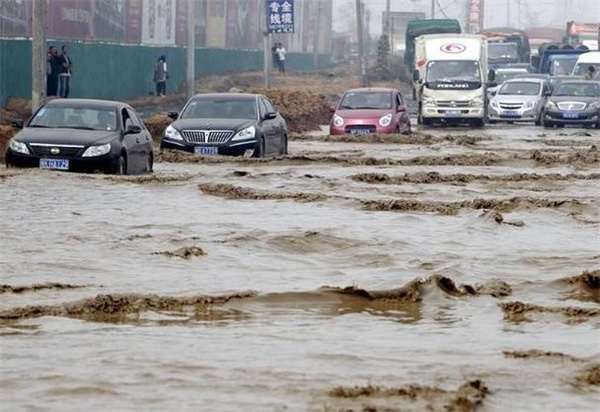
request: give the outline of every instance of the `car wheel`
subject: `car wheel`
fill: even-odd
[[[283,156],[288,155],[288,136],[284,134],[282,147],[282,151],[281,155]]]
[[[265,155],[265,142],[264,138],[261,137],[257,143],[252,156],[254,158],[263,158]]]
[[[151,152],[149,152],[147,159],[145,170],[145,173],[153,173],[153,153]]]
[[[496,124],[497,123],[496,120],[491,120],[490,118],[489,123],[490,124]]]
[[[472,121],[472,125],[477,128],[482,128],[484,125],[484,119],[475,119]]]
[[[541,126],[542,124],[543,114],[541,111],[538,117],[535,122],[536,127],[537,126]]]
[[[554,126],[552,122],[549,121],[544,119],[543,122],[543,127],[548,128],[552,128]]]
[[[110,168],[105,171],[106,174],[119,175],[126,175],[127,173],[127,164],[125,156],[122,153],[119,158]]]

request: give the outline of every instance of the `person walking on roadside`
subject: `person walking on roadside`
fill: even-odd
[[[584,74],[583,77],[585,80],[592,80],[594,77],[595,71],[595,67],[590,65]]]
[[[68,53],[68,46],[64,44],[61,48],[61,54],[59,57],[59,61],[61,65],[61,71],[59,75],[59,96],[63,98],[68,98],[70,93],[71,73],[72,61]]]
[[[277,53],[279,62],[279,72],[284,73],[285,73],[285,68],[286,50],[282,43],[279,43],[276,53]]]
[[[55,46],[50,46],[47,54],[46,69],[46,97],[54,97],[58,95],[58,90],[59,76],[61,72],[61,67],[60,58],[58,50]]]
[[[168,72],[167,68],[166,57],[164,56],[160,56],[155,66],[154,75],[154,82],[156,85],[156,92],[158,97],[164,97],[166,93],[166,80],[168,80]]]
[[[278,46],[279,48],[279,43],[275,42],[277,43],[274,43],[271,49],[272,56],[272,60],[273,68],[275,69],[279,69],[279,57],[277,52]]]

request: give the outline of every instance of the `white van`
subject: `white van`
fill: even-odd
[[[573,69],[572,76],[582,76],[587,70],[591,66],[593,66],[596,72],[600,71],[600,51],[589,51],[591,52],[584,53],[580,55]]]
[[[416,41],[415,68],[413,73],[418,103],[418,123],[423,124],[431,124],[437,122],[446,123],[451,121],[466,122],[478,127],[483,126],[485,121],[487,99],[486,95],[488,76],[493,80],[494,76],[493,72],[488,75],[487,48],[487,39],[484,35],[464,34],[437,34],[419,36]]]

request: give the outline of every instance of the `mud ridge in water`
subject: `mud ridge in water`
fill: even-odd
[[[541,143],[548,146],[567,147],[577,148],[584,147],[590,147],[598,143],[590,140],[573,140],[567,139],[563,140],[553,139],[524,139],[524,141],[531,143]],[[541,135],[538,137],[542,137]]]
[[[539,313],[559,314],[569,319],[570,322],[582,322],[592,318],[600,316],[600,309],[596,308],[566,307],[547,307],[525,303],[518,301],[502,303],[500,305],[504,313],[504,319],[509,321],[518,322],[531,320],[527,315],[534,313]]]
[[[535,349],[524,351],[503,351],[503,355],[507,358],[518,359],[540,359],[561,360],[565,360],[575,362],[584,362],[584,360],[580,358],[570,355],[559,352],[543,351]]]
[[[446,183],[467,183],[475,181],[487,181],[512,182],[529,181],[548,180],[557,181],[580,180],[600,180],[600,173],[584,174],[568,174],[564,175],[556,173],[548,174],[524,173],[518,173],[506,175],[485,175],[481,174],[477,175],[459,173],[446,175],[431,171],[433,172],[412,173],[408,173],[398,176],[392,176],[381,173],[364,173],[351,176],[351,179],[358,182],[371,183],[394,184],[412,183],[419,184]]]
[[[165,183],[189,181],[194,177],[187,174],[177,175],[169,175],[147,174],[149,175],[131,176],[111,176],[104,179],[108,180],[121,183],[151,184],[156,183]]]
[[[21,319],[36,318],[44,316],[59,316],[94,320],[111,319],[119,319],[130,314],[138,314],[148,311],[182,311],[188,308],[204,308],[217,305],[222,305],[232,300],[249,298],[257,295],[253,292],[243,292],[235,294],[214,296],[169,297],[162,297],[155,295],[148,295],[130,294],[118,295],[102,294],[90,299],[60,305],[46,306],[30,306],[0,311],[0,321],[13,321]]]
[[[458,412],[468,412],[476,410],[483,402],[486,397],[490,392],[486,385],[480,380],[472,380],[466,382],[454,391],[447,390],[436,387],[416,385],[410,385],[406,387],[394,388],[375,386],[374,385],[349,387],[338,387],[333,389],[328,393],[330,397],[340,399],[362,399],[366,398],[372,401],[380,399],[399,397],[406,398],[414,402],[420,402],[424,403],[423,410],[433,411]],[[384,406],[378,409],[380,406],[373,405],[371,406],[365,406],[363,410],[371,411],[384,410],[389,410]]]
[[[182,247],[178,249],[173,251],[153,252],[152,255],[162,255],[168,257],[175,257],[185,259],[191,259],[192,257],[196,257],[205,256],[206,252],[202,248],[195,246],[189,247]]]
[[[482,215],[484,219],[496,222],[497,224],[501,224],[518,227],[524,227],[525,223],[522,221],[506,221],[503,215],[499,212],[495,210],[485,210]]]
[[[593,364],[585,369],[578,375],[575,378],[572,383],[574,387],[580,389],[584,389],[590,386],[600,386],[600,364]]]
[[[595,144],[588,150],[577,150],[571,153],[564,155],[551,154],[542,152],[538,150],[533,151],[530,159],[544,165],[565,164],[582,164],[586,165],[600,163],[600,152]]]
[[[456,215],[462,209],[472,209],[477,210],[486,209],[495,210],[499,212],[509,212],[521,207],[542,208],[559,208],[565,206],[580,205],[581,203],[575,199],[569,200],[558,200],[527,198],[520,198],[516,197],[508,199],[478,199],[455,202],[423,201],[402,199],[394,199],[383,201],[362,201],[363,209],[370,211],[409,211],[430,212],[439,213],[445,215]]]
[[[33,292],[43,290],[57,290],[74,289],[78,289],[88,287],[85,285],[78,285],[58,283],[44,283],[42,284],[38,284],[18,286],[13,286],[5,284],[0,284],[0,294],[8,293],[21,294],[19,293]]]
[[[256,200],[294,200],[300,202],[315,202],[324,200],[328,197],[322,194],[304,193],[277,193],[257,190],[239,187],[229,184],[205,183],[198,186],[202,192],[209,195],[231,199]]]
[[[583,301],[588,301],[600,303],[600,268],[592,271],[585,271],[579,275],[562,279],[558,282],[569,286],[568,298]]]
[[[432,135],[416,132],[408,134],[372,134],[361,136],[348,134],[344,135],[330,135],[322,136],[306,134],[296,134],[290,136],[290,140],[297,141],[333,142],[346,143],[388,144],[400,144],[429,145],[446,142],[450,142],[462,145],[474,145],[478,142],[487,140],[491,140],[491,138],[479,136],[459,135],[448,135],[441,137],[436,137]]]

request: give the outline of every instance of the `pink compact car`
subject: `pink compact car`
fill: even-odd
[[[330,123],[330,135],[353,134],[375,134],[410,133],[411,127],[407,108],[402,94],[397,90],[385,88],[364,88],[347,90],[337,106],[333,106],[329,109],[334,113]]]

